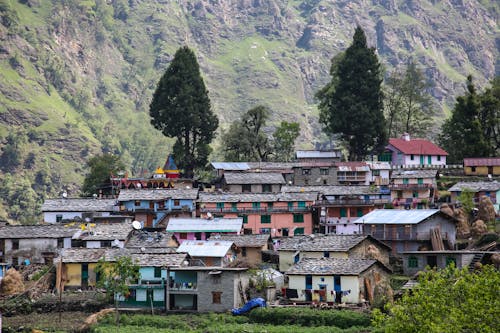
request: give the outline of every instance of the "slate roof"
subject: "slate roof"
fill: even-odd
[[[359,259],[351,258],[347,259],[327,258],[302,258],[299,262],[293,265],[286,273],[288,275],[353,275],[357,276],[369,268],[377,263],[377,260],[371,259]]]
[[[43,204],[41,208],[42,212],[112,212],[117,203],[115,199],[105,199],[83,198],[59,198],[55,199],[46,199]]]
[[[279,246],[278,251],[321,251],[346,252],[362,242],[364,240],[368,238],[368,236],[360,235],[331,235],[316,234],[310,235],[296,236],[282,239]]]
[[[232,184],[285,184],[285,181],[281,173],[267,172],[242,172],[240,173],[226,172],[223,177],[224,177],[226,183],[231,185]]]
[[[243,224],[243,218],[216,218],[212,219],[192,218],[170,218],[166,230],[169,232],[240,232]]]
[[[168,244],[174,235],[173,233],[164,231],[155,231],[137,230],[133,230],[130,235],[130,236],[125,245],[126,248],[148,248],[146,249],[155,248],[165,248],[169,246]]]
[[[67,238],[72,237],[73,234],[79,230],[79,228],[75,226],[62,225],[58,224],[59,225],[23,225],[11,226],[13,225],[0,226],[0,239],[23,239],[46,238]]]
[[[336,195],[343,195],[376,194],[380,193],[380,189],[376,188],[374,191],[372,187],[363,185],[352,186],[346,185],[324,185],[320,186],[285,186],[281,188],[281,191],[287,193],[294,193],[317,192],[323,195],[329,196]]]
[[[313,201],[317,199],[317,193],[313,192],[293,193],[292,192],[288,193],[240,193],[225,192],[221,193],[204,193],[200,192],[199,200],[198,201],[202,203],[205,202],[273,202],[308,201]]]
[[[79,230],[73,235],[72,239],[78,239],[87,241],[108,240],[126,240],[131,231],[133,230],[131,224],[125,223],[111,223],[109,224],[93,224],[90,228],[83,230]]]
[[[490,181],[488,182],[459,182],[452,186],[448,191],[453,192],[460,192],[464,190],[464,189],[468,189],[474,192],[487,191],[499,191],[500,189],[500,182]]]
[[[410,210],[388,209],[377,209],[361,217],[354,221],[354,223],[375,224],[416,224],[420,223],[429,218],[437,214],[442,214],[448,217],[450,216],[440,212],[441,211],[437,209],[414,209]]]
[[[391,174],[390,178],[398,179],[403,178],[415,179],[416,178],[436,178],[437,174],[437,170],[427,169],[418,169],[414,170],[394,170]]]
[[[126,201],[139,200],[144,200],[157,201],[171,199],[189,199],[194,200],[197,198],[199,189],[198,188],[190,189],[182,189],[178,188],[168,189],[158,188],[156,189],[122,189],[119,194],[118,201],[122,202]]]
[[[161,266],[177,267],[184,266],[184,262],[188,257],[186,253],[164,253],[160,254],[156,253],[137,253],[126,250],[128,249],[108,248],[98,248],[94,249],[84,248],[72,248],[68,249],[64,249],[60,252],[60,256],[54,259],[55,262],[60,262],[62,256],[63,263],[94,263],[103,258],[108,262],[113,262],[122,256],[126,256],[131,258],[133,262],[142,267],[163,267]]]
[[[464,158],[463,161],[463,165],[467,167],[468,166],[500,166],[500,157],[493,157],[489,158]]]
[[[188,253],[192,257],[223,257],[226,255],[233,245],[233,242],[229,241],[215,241],[185,240],[179,247],[177,250],[178,253]]]
[[[424,139],[411,139],[408,141],[398,138],[389,138],[389,145],[391,145],[398,150],[407,155],[409,154],[422,155],[438,155],[445,156],[449,154],[438,146],[428,140]]]
[[[236,246],[241,247],[255,247],[260,248],[264,246],[269,242],[270,236],[265,234],[238,235],[220,234],[222,235],[218,235],[212,236],[207,240],[214,241],[229,241],[233,242]]]

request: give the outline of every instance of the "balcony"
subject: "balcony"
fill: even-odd
[[[395,206],[400,206],[418,204],[428,204],[430,200],[430,198],[398,198],[392,200],[392,204]]]
[[[431,239],[430,232],[408,232],[400,231],[402,232],[391,230],[381,231],[369,232],[365,231],[363,235],[369,235],[379,240],[387,240],[391,241],[404,240],[410,240],[427,241]],[[446,232],[442,234],[442,239],[447,241],[448,237]]]
[[[271,207],[251,208],[247,207],[237,208],[219,208],[215,207],[209,208],[202,208],[199,210],[203,213],[208,213],[206,212],[223,214],[225,213],[248,214],[257,214],[280,213],[305,213],[311,211],[312,206],[306,206],[304,207]]]
[[[390,201],[391,200],[375,199],[368,200],[360,199],[340,199],[336,200],[322,200],[318,201],[317,200],[313,207],[323,207],[327,206],[331,207],[340,206],[372,206],[376,204],[377,203],[389,203]]]
[[[434,188],[434,184],[390,184],[389,187],[392,190],[404,190],[423,189],[429,189]]]
[[[364,175],[337,175],[337,180],[340,182],[362,182],[366,181],[366,176]]]

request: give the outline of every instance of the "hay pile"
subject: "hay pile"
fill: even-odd
[[[14,268],[10,268],[6,273],[5,277],[2,280],[0,288],[0,293],[3,295],[11,295],[21,293],[25,291],[25,288],[22,275],[16,270]]]
[[[484,221],[479,219],[474,222],[471,228],[471,232],[474,238],[475,237],[479,237],[487,233],[488,231],[487,226],[484,222]]]
[[[491,221],[495,221],[495,210],[492,202],[490,198],[486,196],[481,196],[478,207],[478,219],[482,220],[487,224]]]

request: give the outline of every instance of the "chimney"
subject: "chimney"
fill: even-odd
[[[405,141],[410,141],[410,135],[407,133],[403,133],[402,137],[401,138]]]

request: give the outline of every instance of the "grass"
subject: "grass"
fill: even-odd
[[[27,315],[7,317],[3,315],[2,320],[3,328],[2,332],[6,333],[13,332],[19,332],[20,327],[31,332],[31,329],[36,329],[48,332],[70,332],[75,330],[81,326],[86,318],[90,315],[89,313],[79,312],[61,312],[61,321],[59,321],[59,313],[34,313]]]

